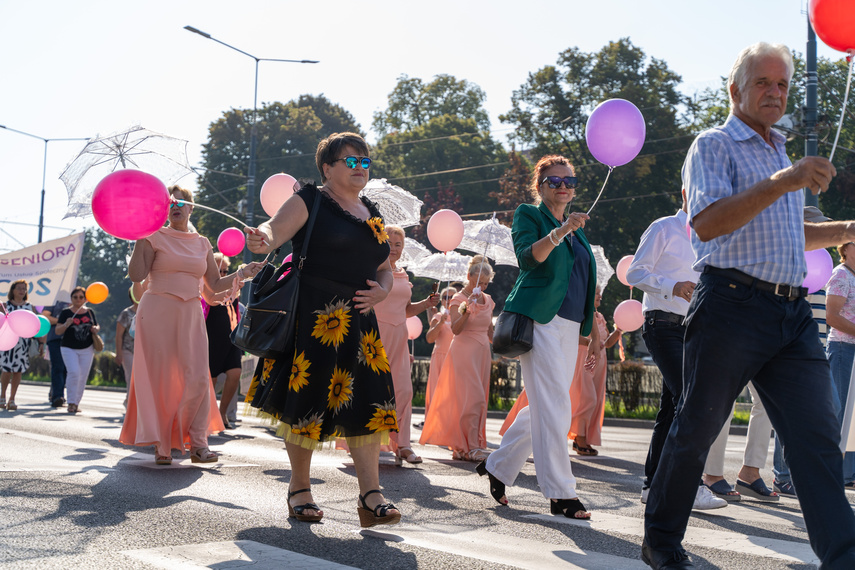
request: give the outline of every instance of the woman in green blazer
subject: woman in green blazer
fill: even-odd
[[[550,154],[536,164],[530,188],[535,204],[520,204],[515,213],[512,232],[520,273],[503,310],[524,314],[534,319],[533,349],[519,357],[529,403],[520,413],[504,435],[500,448],[476,468],[479,474],[489,474],[491,495],[502,504],[507,504],[504,486],[512,484],[533,450],[539,487],[549,501],[551,513],[573,518],[588,519],[590,515],[577,497],[567,446],[567,436],[571,422],[571,404],[569,391],[575,369],[580,335],[593,335],[585,366],[593,366],[600,343],[597,327],[592,327],[597,273],[593,253],[582,229],[589,217],[583,213],[564,214],[575,195],[577,181],[573,165],[564,157]]]

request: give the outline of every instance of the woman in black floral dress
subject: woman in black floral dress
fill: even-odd
[[[246,228],[248,249],[256,253],[268,253],[290,239],[296,257],[301,250],[310,211],[316,200],[321,200],[302,272],[295,344],[293,358],[261,359],[247,397],[253,406],[279,420],[292,468],[288,497],[289,515],[303,521],[319,521],[324,514],[312,500],[310,485],[310,467],[313,450],[338,437],[346,437],[356,468],[360,491],[357,510],[362,527],[399,522],[401,514],[379,491],[378,461],[380,444],[388,443],[390,430],[397,430],[394,393],[388,360],[379,336],[377,321],[371,308],[386,297],[392,285],[388,239],[378,210],[369,200],[358,197],[369,178],[368,145],[355,133],[336,133],[320,142],[315,159],[324,184],[320,189],[309,183],[281,206],[274,218],[257,228]]]

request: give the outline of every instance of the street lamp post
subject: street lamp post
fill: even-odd
[[[44,216],[45,190],[46,174],[46,164],[48,143],[52,141],[71,141],[90,140],[87,138],[45,138],[26,132],[14,129],[0,124],[0,128],[44,141],[43,175],[42,182],[39,220],[38,229],[38,243],[41,243],[43,238]]]
[[[299,60],[268,58],[260,58],[215,38],[207,33],[188,25],[184,29],[216,42],[251,58],[255,61],[255,76],[253,110],[250,138],[250,155],[247,180],[246,208],[247,212],[246,217],[247,225],[254,226],[255,188],[256,158],[256,148],[257,144],[256,133],[257,103],[258,75],[259,61],[313,64],[319,62],[314,60]],[[244,253],[244,263],[251,263],[251,253],[247,248]]]

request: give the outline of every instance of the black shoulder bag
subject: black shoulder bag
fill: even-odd
[[[240,349],[262,358],[277,359],[285,356],[293,342],[296,324],[296,312],[299,295],[300,274],[305,260],[312,230],[322,197],[318,190],[306,227],[306,233],[298,263],[291,262],[285,263],[278,268],[269,263],[254,277],[251,283],[247,307],[238,325],[231,333],[231,341]],[[273,256],[275,258],[279,250],[277,249]],[[286,276],[280,280],[281,276],[287,272]]]
[[[533,345],[533,319],[525,315],[517,313],[502,311],[496,321],[493,336],[492,349],[494,353],[510,358],[518,356],[531,350]]]

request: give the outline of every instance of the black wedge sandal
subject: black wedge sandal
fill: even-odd
[[[398,509],[391,503],[383,503],[379,504],[372,509],[366,505],[365,498],[374,493],[380,493],[380,490],[372,490],[365,493],[365,495],[359,495],[359,500],[363,506],[357,508],[359,518],[361,527],[366,528],[381,524],[395,524],[399,522],[401,518],[401,512],[391,513],[389,511]]]
[[[476,466],[476,472],[480,475],[478,476],[488,475],[490,486],[490,494],[498,503],[504,506],[508,506],[508,501],[505,495],[505,491],[506,487],[504,483],[491,474],[486,467],[486,459]]]
[[[318,522],[322,520],[323,516],[320,509],[317,504],[310,502],[295,507],[290,504],[290,499],[294,496],[311,491],[311,488],[307,488],[293,492],[288,491],[288,499],[287,501],[289,514],[289,518],[295,518],[299,521],[306,522]],[[304,514],[306,510],[313,510],[320,514],[311,515]]]
[[[586,510],[584,506],[577,497],[572,499],[550,499],[550,510],[553,515],[563,514],[566,518],[570,518],[580,520],[590,520],[591,514]]]

